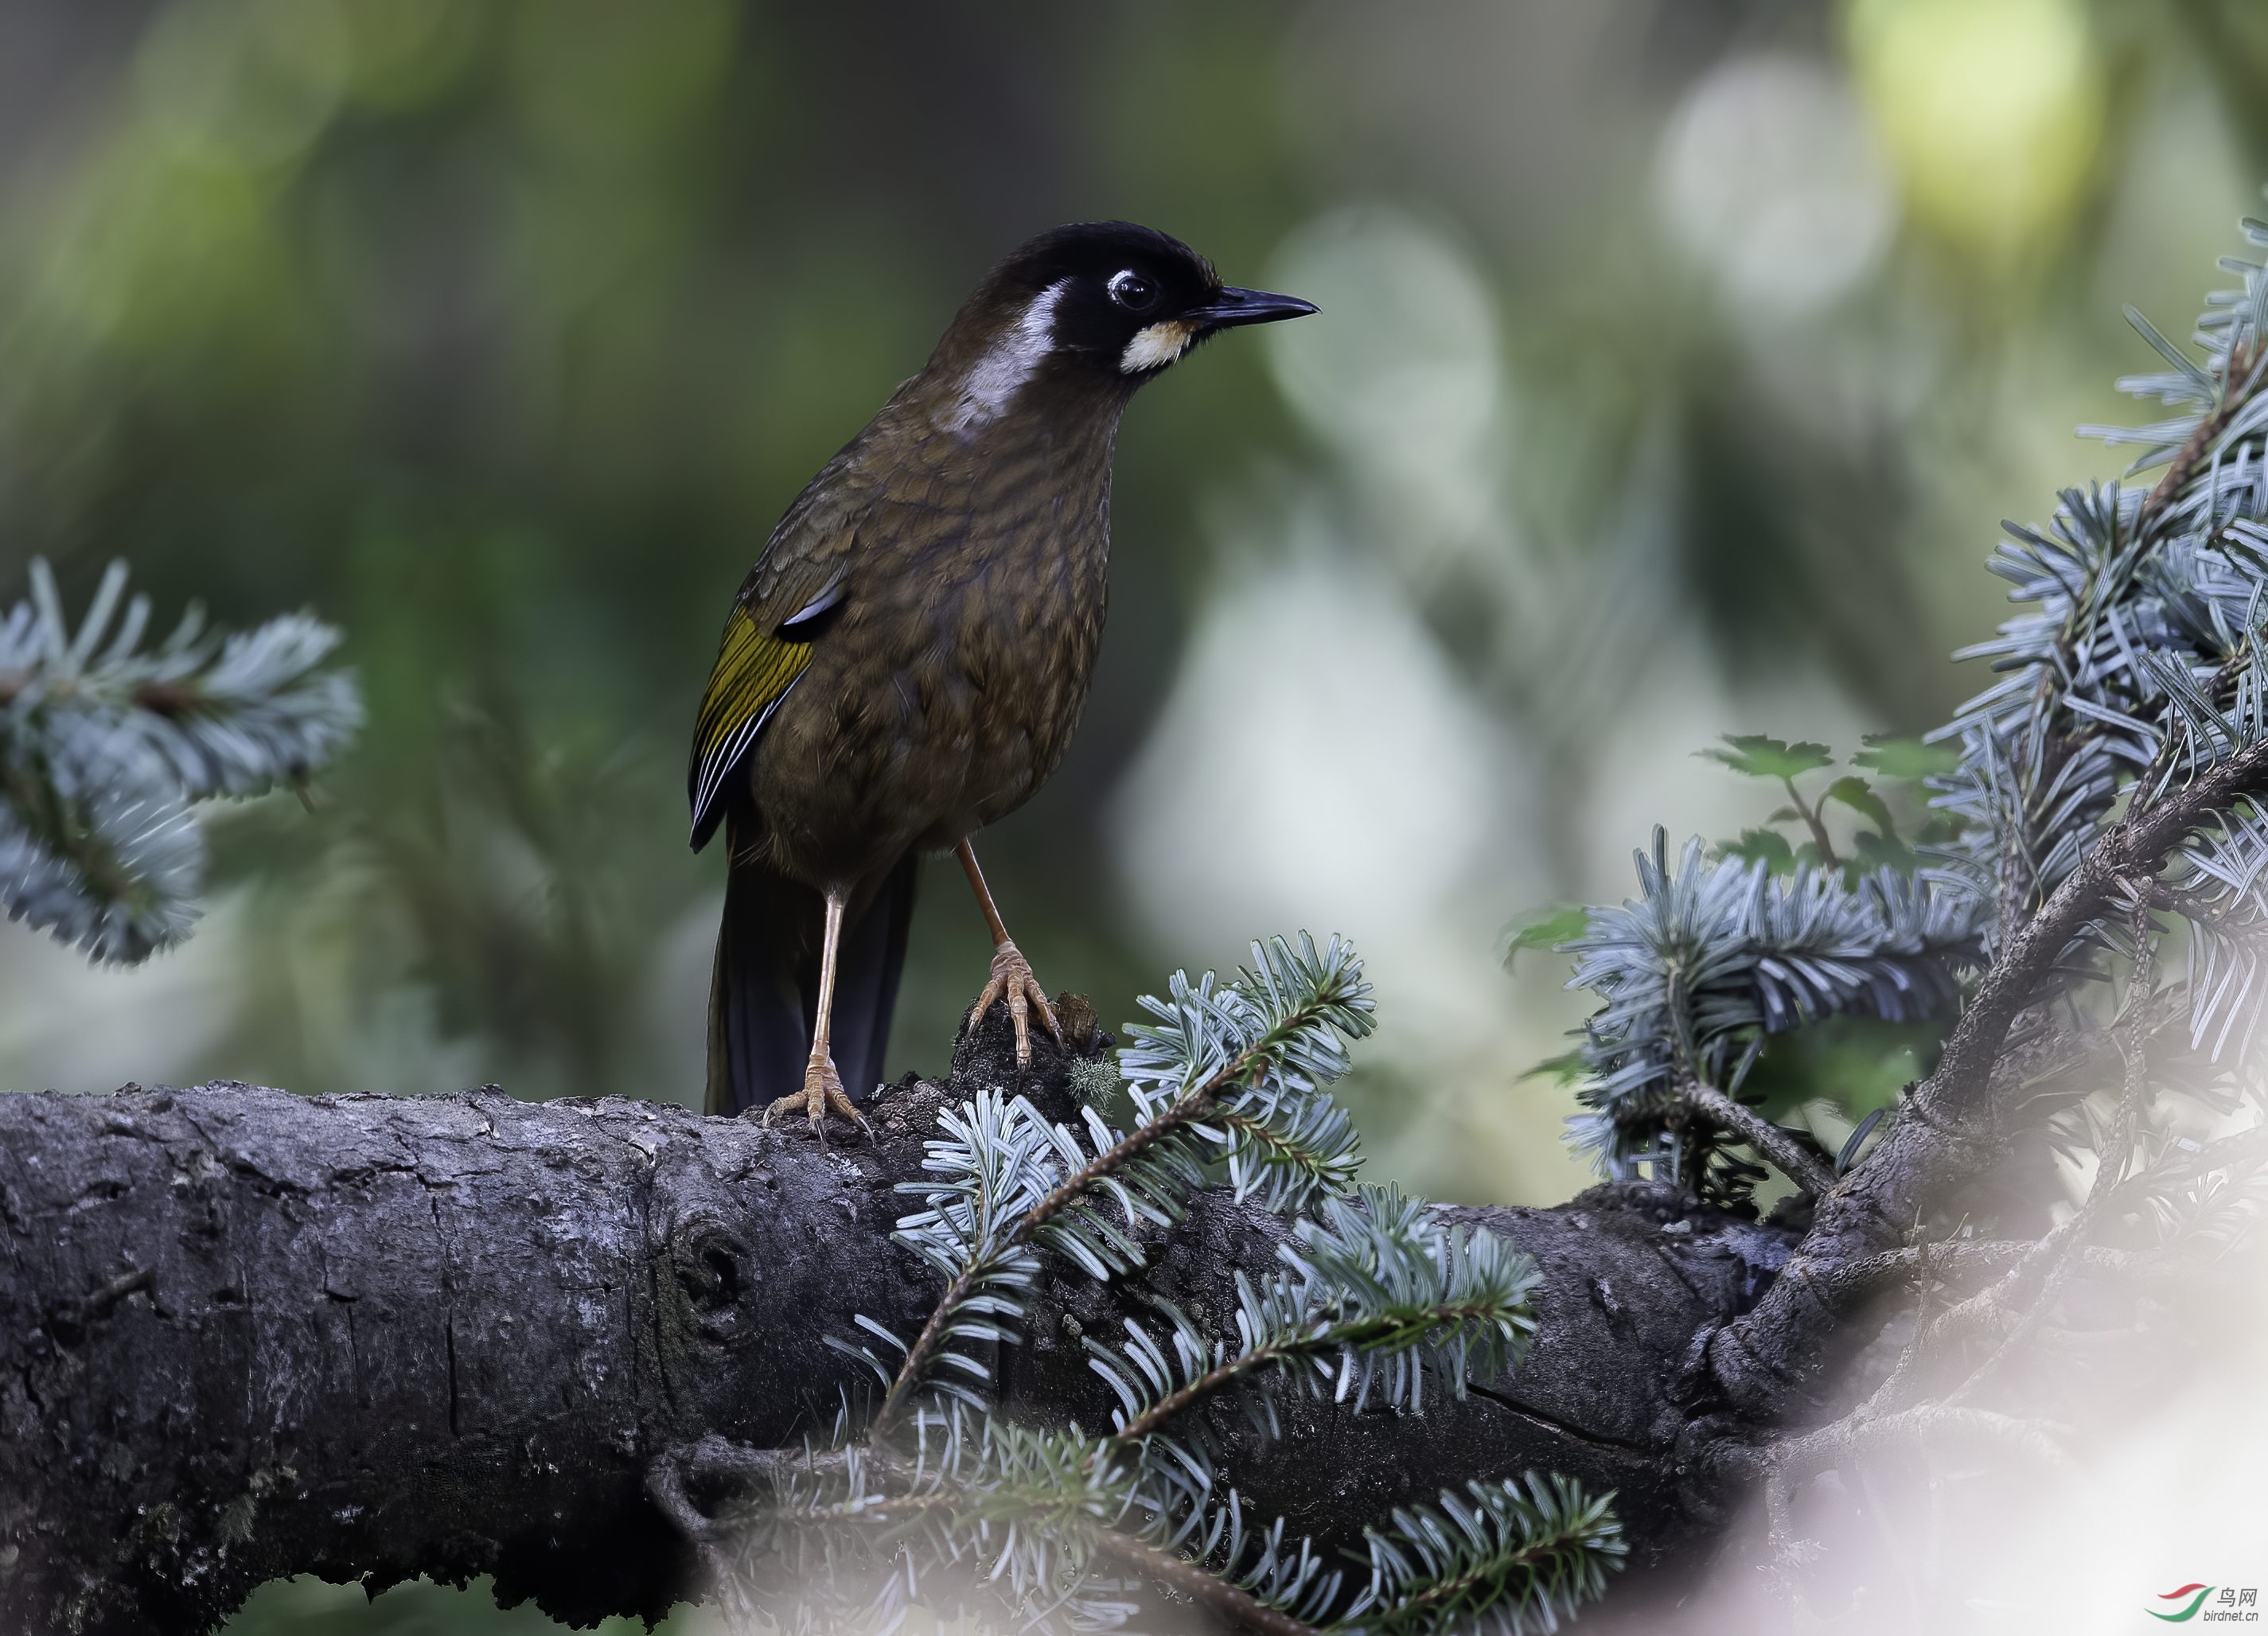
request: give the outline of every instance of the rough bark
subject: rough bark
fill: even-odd
[[[905,1080],[871,1109],[879,1141],[823,1151],[806,1133],[623,1100],[521,1104],[492,1087],[444,1098],[305,1097],[238,1084],[0,1101],[0,1628],[98,1632],[206,1631],[265,1579],[301,1573],[381,1587],[419,1573],[453,1582],[490,1573],[504,1601],[528,1599],[571,1624],[661,1610],[698,1590],[693,1554],[646,1497],[653,1462],[710,1433],[761,1448],[790,1444],[830,1419],[850,1366],[822,1343],[860,1312],[910,1334],[935,1294],[932,1280],[887,1235],[940,1106],[998,1082],[1067,1113],[1067,1059],[1045,1041],[1020,1074],[998,1016],[961,1045],[948,1081]],[[1512,1237],[1543,1266],[1542,1334],[1525,1367],[1416,1418],[1299,1405],[1281,1444],[1259,1445],[1231,1411],[1219,1419],[1228,1470],[1256,1501],[1340,1542],[1396,1502],[1476,1477],[1543,1467],[1616,1491],[1641,1567],[1677,1556],[1703,1524],[1680,1492],[1678,1384],[1702,1337],[1749,1308],[1786,1256],[1792,1235],[1702,1209],[1666,1186],[1602,1187],[1558,1209],[1462,1209],[1456,1214]],[[1004,1385],[1030,1411],[1106,1421],[1106,1398],[1077,1341],[1139,1310],[1126,1289],[1061,1276],[1047,1289]],[[1281,1224],[1212,1195],[1158,1245],[1150,1283],[1201,1316],[1225,1315],[1233,1271],[1269,1266]]]

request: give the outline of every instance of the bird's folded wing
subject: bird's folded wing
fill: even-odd
[[[807,667],[822,617],[840,601],[845,577],[843,564],[813,556],[796,563],[761,564],[727,621],[719,652],[699,710],[688,775],[694,848],[703,845],[722,817],[725,786],[770,717]]]

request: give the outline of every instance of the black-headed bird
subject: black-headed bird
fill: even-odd
[[[922,854],[957,851],[997,949],[972,1018],[1005,1001],[1021,1062],[1029,1060],[1031,1019],[1058,1033],[1049,1003],[988,892],[968,837],[1024,804],[1059,764],[1084,705],[1105,617],[1112,453],[1119,417],[1133,393],[1219,330],[1314,313],[1299,299],[1224,285],[1206,260],[1164,232],[1113,221],[1064,226],[1035,238],[1003,260],[954,318],[925,365],[807,485],[773,531],[733,604],[698,717],[688,777],[695,850],[725,827],[729,877],[711,985],[708,1105],[711,1113],[805,1111],[816,1129],[829,1109],[865,1125],[844,1086],[867,1095],[880,1079]]]

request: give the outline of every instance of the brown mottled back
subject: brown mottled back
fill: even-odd
[[[749,823],[742,844],[783,873],[814,885],[852,888],[854,906],[909,847],[940,851],[1020,807],[1059,764],[1084,705],[1106,612],[1111,452],[1124,394],[1106,399],[1035,382],[1056,412],[1005,416],[971,435],[939,429],[930,419],[937,396],[924,376],[909,384],[828,470],[837,490],[865,497],[862,508],[827,519],[827,538],[792,546],[844,568],[841,610],[748,759]]]

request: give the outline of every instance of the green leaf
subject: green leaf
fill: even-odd
[[[1525,914],[1506,929],[1503,945],[1503,961],[1507,970],[1515,969],[1517,954],[1523,950],[1548,952],[1584,934],[1588,924],[1587,911],[1580,905],[1550,905]]]
[[[1714,760],[1745,776],[1774,779],[1791,779],[1805,772],[1834,765],[1834,758],[1824,745],[1805,741],[1791,744],[1763,735],[1725,735],[1726,748],[1712,747],[1696,753],[1701,757]]]
[[[1795,855],[1787,839],[1778,831],[1765,829],[1750,829],[1743,831],[1737,841],[1722,844],[1720,850],[1725,855],[1742,858],[1752,863],[1760,860],[1765,863],[1768,873],[1776,876],[1792,874],[1796,867]]]
[[[1858,861],[1869,868],[1890,867],[1910,876],[1919,865],[1920,859],[1913,851],[1894,836],[1887,838],[1862,830],[1855,836],[1853,850]]]
[[[1887,805],[1864,779],[1852,776],[1846,776],[1835,781],[1825,792],[1826,797],[1858,811],[1874,823],[1882,838],[1896,839],[1896,826]]]
[[[1960,748],[1953,743],[1928,743],[1916,738],[1880,734],[1867,736],[1864,748],[1852,758],[1853,765],[1870,770],[1889,779],[1912,780],[1948,774],[1958,768]]]

